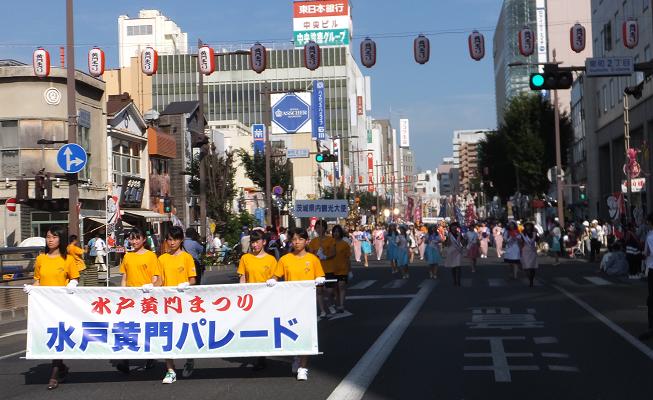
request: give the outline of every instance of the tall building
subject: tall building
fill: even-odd
[[[453,167],[459,169],[461,165],[461,160],[462,156],[461,151],[463,144],[467,143],[476,144],[485,138],[487,134],[492,131],[488,129],[474,129],[472,130],[457,130],[453,132],[452,143]]]
[[[367,127],[366,111],[369,107],[370,80],[363,76],[348,47],[321,48],[321,67],[314,71],[307,70],[303,65],[304,49],[283,48],[269,49],[267,55],[267,69],[259,75],[250,69],[248,55],[216,55],[216,73],[204,78],[204,112],[210,128],[222,125],[224,121],[238,121],[249,127],[253,124],[264,122],[264,84],[273,92],[312,91],[314,79],[324,81],[326,102],[326,126],[327,140],[321,142],[322,148],[332,149],[332,137],[340,140],[340,174],[346,185],[350,185],[353,176],[362,175],[356,170],[355,155],[351,150],[366,149]],[[197,100],[198,77],[196,59],[193,55],[161,55],[159,59],[159,70],[152,80],[152,107],[158,111],[163,109],[171,102]],[[329,183],[326,177],[333,176],[332,165],[318,165],[312,157],[293,159],[294,199],[303,199],[321,196],[320,189]],[[272,134],[271,141],[284,141],[286,149],[309,149],[312,153],[317,150],[316,143],[307,132],[294,134]],[[234,45],[223,50],[234,50],[250,47],[247,45]]]
[[[441,196],[450,196],[454,194],[454,190],[452,177],[453,163],[453,158],[445,157],[437,169],[437,181],[439,186],[438,190]]]
[[[377,119],[372,121],[370,133],[370,140],[367,145],[367,154],[364,155],[366,164],[366,174],[368,184],[372,183],[376,189],[370,191],[375,191],[390,200],[394,192],[393,182],[397,179],[398,169],[394,164],[393,130],[390,120],[386,119]]]
[[[177,24],[157,10],[140,10],[137,18],[131,18],[127,15],[118,16],[119,53],[119,62],[120,68],[125,68],[130,66],[132,57],[139,55],[142,50],[148,46],[154,47],[160,55],[169,54],[186,54],[188,51],[188,40],[187,33],[181,31]]]
[[[400,147],[398,150],[400,163],[399,168],[400,190],[401,196],[399,196],[397,200],[402,204],[405,200],[407,195],[411,193],[413,189],[415,174],[414,156],[412,150],[409,148]]]
[[[592,50],[587,46],[586,50],[576,54],[570,47],[569,30],[576,21],[582,21],[586,29],[586,37],[592,37],[592,25],[586,22],[590,20],[590,0],[504,0],[493,38],[493,53],[495,77],[495,100],[498,124],[502,123],[504,110],[511,98],[524,91],[529,91],[529,76],[543,67],[535,65],[508,66],[512,63],[519,62],[530,64],[552,62],[555,54],[555,59],[562,62],[561,66],[584,65],[585,57],[592,57]],[[533,30],[537,38],[535,51],[529,58],[519,54],[518,33],[525,25]],[[569,90],[560,90],[559,95],[559,103],[562,111],[568,112],[570,108],[571,95]]]
[[[634,73],[629,76],[597,77],[584,77],[576,83],[581,85],[583,118],[578,120],[587,133],[585,138],[587,173],[588,216],[608,219],[609,215],[607,199],[615,193],[627,192],[623,167],[626,160],[624,134],[624,88],[637,85],[642,79],[641,73]],[[634,63],[651,61],[653,41],[653,15],[650,1],[626,0],[622,2],[595,0],[591,1],[591,17],[594,28],[591,41],[594,54],[599,57],[631,57]],[[653,168],[651,155],[653,135],[653,119],[650,111],[653,106],[653,83],[645,80],[642,84],[642,95],[639,99],[629,95],[630,148],[637,149],[637,160],[640,164],[642,173],[633,181],[633,197],[631,203],[636,210],[636,216],[646,215],[653,207],[653,198],[647,193],[649,175]],[[632,50],[623,45],[622,24],[628,18],[637,19],[639,30],[639,43]]]

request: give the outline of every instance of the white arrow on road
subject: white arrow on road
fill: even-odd
[[[328,318],[329,321],[349,317],[354,315],[351,312],[347,311],[346,311],[342,313],[338,313]]]
[[[73,153],[69,146],[64,150],[64,154],[66,157],[66,170],[71,170],[71,166],[75,166],[79,165],[83,163],[83,160],[79,158],[75,158],[71,160],[71,157]]]

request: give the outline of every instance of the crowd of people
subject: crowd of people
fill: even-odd
[[[418,258],[428,266],[429,279],[439,279],[438,270],[441,266],[450,271],[454,286],[461,287],[463,265],[470,264],[472,273],[476,271],[478,258],[490,258],[489,248],[494,247],[494,254],[508,266],[510,279],[518,279],[519,269],[524,271],[532,288],[538,266],[538,253],[549,252],[558,261],[560,256],[577,257],[583,255],[594,261],[598,258],[602,245],[610,249],[601,261],[601,268],[610,275],[627,268],[631,277],[641,276],[641,266],[653,269],[653,215],[648,218],[648,229],[637,229],[631,224],[622,232],[598,221],[569,225],[563,229],[554,219],[547,222],[546,228],[531,222],[508,221],[505,226],[500,222],[475,222],[467,226],[444,220],[434,225],[394,224],[370,226],[331,226],[324,220],[319,220],[309,229],[243,228],[239,245],[242,252],[237,269],[240,284],[263,283],[271,287],[279,281],[298,281],[313,280],[316,285],[319,318],[324,319],[345,312],[347,284],[352,277],[352,261],[368,268],[372,257],[389,261],[391,273],[401,279],[410,279],[408,266]],[[138,287],[147,293],[157,286],[171,286],[181,290],[202,282],[202,256],[207,251],[222,251],[224,244],[217,235],[204,247],[196,231],[173,226],[167,234],[159,256],[152,251],[148,233],[136,227],[128,235],[129,247],[120,264],[121,286]],[[28,295],[34,286],[64,286],[74,290],[85,265],[83,259],[85,252],[74,235],[68,237],[62,227],[53,226],[46,233],[46,252],[37,257],[34,269],[34,283],[23,288]],[[53,360],[48,389],[55,389],[68,376],[68,367],[60,360]],[[294,358],[292,369],[298,380],[308,380],[308,356]],[[649,305],[650,338],[653,334],[653,274],[648,274]],[[168,358],[163,383],[170,384],[177,380],[174,360]],[[95,258],[103,248],[97,236],[86,248],[95,251]],[[190,377],[194,369],[194,360],[187,360],[181,376]],[[116,366],[119,371],[130,373],[129,360],[123,360]],[[257,370],[267,367],[265,357],[259,357],[252,367]],[[144,368],[154,368],[154,362],[148,359]]]

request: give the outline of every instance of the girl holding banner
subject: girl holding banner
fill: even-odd
[[[141,287],[144,293],[149,293],[154,286],[161,286],[161,279],[162,271],[158,260],[156,254],[150,251],[148,241],[146,234],[141,228],[134,227],[128,237],[133,251],[126,253],[120,265],[119,271],[122,275],[121,286],[126,287]],[[124,359],[116,365],[117,369],[126,374],[130,374],[129,359]],[[146,360],[145,369],[149,369],[153,368],[154,364],[153,360]]]
[[[445,244],[446,248],[445,252],[446,256],[444,267],[451,268],[454,286],[461,287],[461,270],[463,255],[465,248],[465,239],[461,232],[460,225],[456,222],[454,222],[449,225],[449,230]]]
[[[191,255],[184,251],[182,244],[184,237],[184,232],[182,228],[178,226],[173,226],[167,234],[166,240],[168,247],[168,253],[160,256],[159,261],[163,275],[163,286],[177,286],[178,290],[183,291],[187,289],[190,285],[194,285],[196,274],[195,263]],[[166,365],[167,371],[162,383],[167,384],[176,382],[175,364],[173,359],[166,359]],[[194,361],[189,359],[185,365],[183,374],[185,378],[191,376],[194,366]]]
[[[32,285],[25,285],[24,288],[25,293],[29,294],[33,286],[65,286],[73,292],[78,283],[79,273],[78,267],[74,263],[73,257],[68,257],[67,250],[68,243],[66,233],[62,227],[57,226],[53,226],[47,231],[46,238],[46,246],[45,253],[38,256],[35,261],[34,270],[34,281]],[[47,388],[52,391],[57,388],[59,384],[64,382],[68,375],[69,369],[61,360],[53,360],[51,375]]]
[[[316,256],[306,251],[306,246],[308,239],[308,232],[303,228],[296,228],[292,235],[292,252],[283,256],[279,261],[273,277],[267,281],[268,286],[274,286],[279,278],[288,281],[314,280],[317,286],[322,286],[325,282],[325,274],[320,261]],[[307,368],[308,356],[295,357],[292,368],[293,373],[297,372],[297,380],[308,380],[308,370]]]

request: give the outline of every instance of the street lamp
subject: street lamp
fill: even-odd
[[[387,220],[388,217],[389,219],[390,214],[390,210],[386,208],[386,209],[383,210],[383,214]]]

